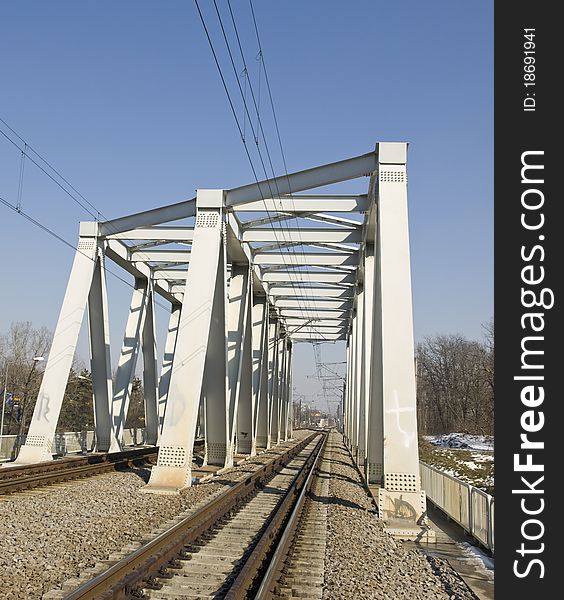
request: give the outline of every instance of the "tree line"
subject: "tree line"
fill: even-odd
[[[494,355],[493,320],[484,326],[484,341],[467,340],[463,335],[438,335],[427,338],[416,346],[416,364],[419,433],[424,435],[457,432],[482,435],[492,435],[494,427]]]
[[[438,335],[427,338],[416,347],[416,368],[419,430],[422,435],[444,433],[456,431],[474,434],[493,434],[494,402],[493,320],[484,327],[484,341],[471,341],[460,335]],[[6,392],[6,401],[4,405],[4,434],[24,434],[28,429],[40,385],[45,362],[37,359],[46,357],[51,344],[52,334],[45,328],[35,329],[30,322],[15,322],[5,334],[0,334],[0,405]],[[68,381],[58,424],[57,431],[75,431],[92,430],[94,426],[91,376],[89,370],[75,360]],[[134,377],[126,427],[143,427],[145,423],[143,387],[140,378]]]
[[[47,355],[52,341],[52,333],[45,328],[34,328],[30,322],[17,322],[12,324],[6,333],[0,333],[0,410],[4,403],[4,435],[21,435],[27,432],[40,386]],[[70,372],[56,432],[94,430],[94,418],[91,373],[76,358]],[[143,388],[140,378],[134,377],[129,410],[125,428],[143,427],[145,423]]]

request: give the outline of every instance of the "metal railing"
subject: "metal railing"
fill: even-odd
[[[94,441],[94,431],[88,430],[77,432],[64,432],[56,433],[53,442],[53,453],[59,456],[64,456],[71,453],[88,452],[93,451]],[[21,436],[15,435],[4,435],[0,437],[0,460],[13,460],[18,453],[21,446],[25,443],[26,435]],[[145,442],[145,428],[129,428],[124,430],[123,435],[123,440],[124,446],[132,446],[143,445]]]
[[[421,485],[430,501],[444,512],[484,546],[494,553],[494,498],[482,490],[471,485],[430,465],[420,462]]]

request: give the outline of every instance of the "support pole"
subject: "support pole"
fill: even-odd
[[[149,294],[142,333],[143,371],[143,382],[145,409],[145,443],[148,445],[156,445],[157,443],[159,429],[158,416],[158,391],[157,368],[157,353],[155,329],[154,292],[151,280],[149,283]]]
[[[253,435],[253,447],[250,454],[255,455],[257,447],[266,448],[267,444],[268,429],[267,425],[269,413],[268,408],[268,307],[266,297],[257,295],[253,297],[252,320],[252,353],[253,375],[252,390],[255,409]]]
[[[196,424],[202,390],[206,390],[206,423],[208,460],[224,463],[231,450],[227,448],[228,440],[227,383],[227,350],[225,278],[225,255],[222,212],[224,201],[223,190],[197,190],[197,213],[190,260],[174,358],[157,464],[152,470],[150,481],[144,490],[160,493],[178,493],[180,489],[191,486],[192,456]]]
[[[269,403],[270,407],[269,416],[269,431],[268,448],[279,443],[279,415],[278,392],[278,382],[279,340],[278,336],[279,328],[279,321],[273,318],[270,325],[269,346]]]
[[[294,417],[293,402],[293,382],[292,384],[293,376],[292,366],[293,348],[292,342],[288,339],[288,349],[287,372],[287,416],[287,432],[286,439],[289,440],[293,438],[293,422]]]
[[[172,364],[174,356],[181,310],[181,304],[172,304],[171,311],[165,344],[163,360],[161,370],[161,374],[159,379],[158,398],[159,438],[162,431],[162,426],[164,419],[172,369]]]
[[[116,374],[113,400],[112,405],[112,414],[115,436],[110,448],[110,452],[119,452],[123,444],[123,433],[128,413],[134,376],[147,314],[150,296],[149,283],[147,279],[136,278],[133,292]]]
[[[351,453],[355,458],[358,448],[358,379],[357,375],[358,363],[358,318],[355,311],[352,321],[351,350],[352,359],[351,364],[351,411],[350,415],[351,441],[350,447]]]
[[[52,444],[74,355],[90,289],[98,253],[95,223],[81,223],[80,236],[48,359],[32,417],[25,444],[21,447],[16,462],[9,465],[26,464],[52,460]]]
[[[288,414],[287,409],[287,358],[288,354],[287,341],[285,337],[281,342],[281,361],[279,390],[280,430],[280,442],[285,442],[287,439],[287,418]]]
[[[269,430],[270,416],[269,393],[269,333],[270,329],[268,303],[265,296],[255,298],[253,310],[253,393],[256,399],[257,410],[256,415],[256,446],[265,449],[269,446]]]
[[[381,483],[383,474],[383,395],[382,362],[381,300],[379,290],[379,240],[374,244],[366,244],[365,271],[365,313],[367,317],[366,329],[367,341],[366,345],[367,355],[366,359],[367,397],[367,468],[366,477],[369,484]]]
[[[228,368],[229,390],[229,410],[231,443],[234,448],[237,443],[237,452],[244,454],[250,454],[252,447],[253,428],[252,377],[251,315],[252,287],[250,265],[246,264],[233,264],[229,289],[228,332]]]
[[[105,271],[102,251],[95,268],[88,299],[88,324],[90,348],[90,358],[94,411],[95,449],[100,452],[108,452],[111,442],[115,437],[111,415],[111,408],[113,393],[113,386],[111,368],[109,320]]]
[[[365,340],[364,287],[359,289],[357,298],[358,302],[357,307],[357,365],[355,374],[357,390],[357,409],[356,434],[357,444],[356,461],[361,472],[364,468],[365,454],[366,450],[365,425],[366,412],[365,395],[366,390],[365,385]]]
[[[384,433],[384,486],[379,493],[379,513],[391,528],[405,527],[410,525],[414,528],[421,523],[426,511],[426,500],[420,486],[416,407],[410,261],[407,204],[407,187],[406,166],[407,144],[399,143],[380,143],[379,148],[378,186],[377,207],[377,232],[380,242],[379,256],[381,313],[382,365],[384,411],[383,419]]]

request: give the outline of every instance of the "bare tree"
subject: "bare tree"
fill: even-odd
[[[0,335],[0,353],[1,363],[4,367],[4,374],[7,373],[7,391],[10,395],[10,404],[6,407],[7,419],[5,425],[5,432],[22,434],[29,424],[35,399],[36,399],[42,376],[42,363],[34,359],[44,356],[48,350],[51,342],[51,333],[45,328],[35,329],[30,322],[16,322],[11,325],[7,333]]]
[[[486,337],[485,342],[470,341],[459,335],[440,335],[427,338],[417,346],[417,369],[418,411],[421,433],[442,433],[456,431],[480,434],[493,434],[493,338]],[[488,331],[493,329],[492,322]]]

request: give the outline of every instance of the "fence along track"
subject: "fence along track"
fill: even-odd
[[[495,548],[494,531],[494,497],[476,487],[421,461],[420,466],[422,485],[426,491],[428,499],[483,545],[493,553]]]
[[[245,598],[260,582],[261,572],[295,503],[296,498],[306,483],[321,454],[326,437],[317,433],[309,436],[236,484],[140,548],[129,554],[102,573],[81,585],[65,596],[65,600],[78,600],[138,597],[143,593],[148,597],[156,599],[199,598],[223,598],[232,600]]]

